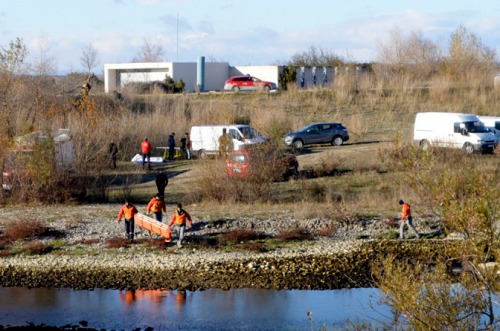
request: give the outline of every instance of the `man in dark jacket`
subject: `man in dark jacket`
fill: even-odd
[[[155,182],[158,190],[158,194],[162,197],[164,197],[164,195],[165,189],[168,184],[168,178],[166,174],[162,172],[156,176]]]
[[[168,160],[174,160],[175,146],[175,133],[173,132],[169,135],[168,140],[168,147],[169,151]]]

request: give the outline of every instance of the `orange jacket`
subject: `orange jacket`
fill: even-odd
[[[151,143],[148,141],[144,140],[141,144],[141,149],[143,154],[146,154],[151,153],[152,147]]]
[[[165,214],[166,212],[166,206],[164,200],[160,199],[156,199],[156,197],[153,197],[149,202],[147,206],[147,212],[149,215],[150,211],[157,213],[161,212],[162,210]]]
[[[131,203],[129,207],[128,207],[125,205],[122,206],[119,212],[117,220],[120,221],[122,218],[123,215],[127,220],[133,219],[135,214],[139,213],[138,212],[137,208],[133,205]]]
[[[410,217],[411,217],[411,206],[409,204],[405,203],[402,206],[402,220],[407,219]]]
[[[175,212],[170,221],[168,225],[171,226],[175,223],[174,222],[179,225],[185,225],[186,223],[186,218],[189,222],[189,226],[192,226],[192,219],[188,212],[182,209],[180,215],[178,211]]]

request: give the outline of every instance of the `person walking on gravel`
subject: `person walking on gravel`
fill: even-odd
[[[182,204],[178,202],[176,211],[172,217],[168,225],[170,227],[175,224],[175,229],[178,234],[178,238],[177,245],[180,249],[183,245],[184,238],[184,234],[186,227],[186,221],[190,222],[189,223],[189,226],[192,227],[192,219],[189,213],[182,208]]]
[[[134,236],[134,217],[138,212],[137,208],[133,205],[130,201],[126,200],[124,205],[121,208],[118,214],[117,220],[119,224],[124,216],[125,220],[125,227],[127,238],[128,239],[132,242],[133,242]]]
[[[160,194],[156,194],[148,203],[146,213],[149,214],[152,212],[154,216],[154,219],[160,222],[162,222],[162,217],[163,213],[166,213],[166,206],[162,196]]]
[[[412,224],[411,207],[407,202],[406,204],[403,200],[399,200],[399,205],[402,206],[402,212],[401,221],[399,232],[399,237],[400,239],[404,239],[404,232],[406,227],[408,227],[414,233],[417,238],[420,238],[420,235]]]

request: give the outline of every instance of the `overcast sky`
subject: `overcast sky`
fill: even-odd
[[[406,32],[420,31],[424,37],[446,47],[450,35],[459,25],[463,25],[481,38],[483,43],[500,54],[500,0],[379,0],[352,0],[348,1],[326,0],[247,0],[0,0],[0,45],[5,46],[19,36],[28,47],[31,61],[41,56],[40,45],[44,44],[47,51],[44,55],[54,58],[58,73],[62,74],[73,71],[85,71],[79,60],[85,45],[92,44],[97,50],[99,58],[99,67],[95,69],[95,73],[102,73],[104,64],[129,62],[138,52],[145,39],[151,44],[162,45],[165,52],[164,61],[196,62],[199,56],[205,56],[206,60],[225,61],[232,65],[267,65],[286,62],[296,53],[308,50],[312,46],[330,51],[346,59],[359,62],[369,62],[376,59],[377,45],[388,37],[391,30],[398,28]]]

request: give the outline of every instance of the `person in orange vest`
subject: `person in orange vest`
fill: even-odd
[[[408,227],[415,234],[417,238],[421,238],[419,234],[415,228],[412,223],[411,208],[409,204],[404,202],[403,200],[399,200],[399,205],[403,206],[402,207],[402,210],[401,223],[399,231],[400,239],[404,239],[404,233],[405,227]]]
[[[189,223],[189,226],[192,227],[192,219],[189,213],[182,208],[182,204],[178,202],[176,211],[170,220],[169,225],[168,223],[169,227],[170,227],[175,224],[175,229],[178,234],[178,238],[177,245],[180,249],[183,245],[184,238],[184,234],[186,227],[186,221],[190,222]]]
[[[162,212],[166,214],[166,206],[162,196],[158,194],[157,194],[148,202],[146,213],[149,214],[152,212],[156,221],[162,222]]]
[[[148,165],[148,169],[151,170],[151,166],[150,159],[152,147],[151,143],[149,142],[147,137],[146,137],[141,144],[142,160],[142,169],[144,169],[144,166],[147,158]]]
[[[134,217],[138,212],[137,208],[128,200],[126,200],[124,205],[121,208],[118,214],[117,220],[119,224],[124,216],[125,220],[125,228],[127,236],[127,240],[128,239],[132,242],[133,242],[134,236]]]

